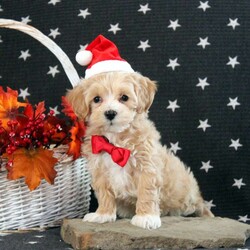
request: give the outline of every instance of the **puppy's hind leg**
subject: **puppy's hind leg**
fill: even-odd
[[[201,217],[215,217],[213,213],[205,206],[204,201],[202,203],[197,206],[195,213],[196,216]]]

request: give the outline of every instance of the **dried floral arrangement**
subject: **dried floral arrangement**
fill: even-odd
[[[33,105],[28,102],[18,102],[18,92],[7,87],[6,92],[0,85],[0,158],[2,163],[4,159],[8,162],[5,164],[1,164],[1,168],[4,165],[7,171],[7,178],[10,180],[15,180],[24,176],[26,183],[30,190],[36,189],[39,185],[42,179],[45,179],[48,183],[53,184],[57,173],[54,167],[59,160],[53,156],[53,149],[64,144],[68,145],[68,149],[67,154],[72,156],[75,161],[80,155],[80,149],[85,130],[83,122],[79,121],[70,106],[65,97],[62,97],[62,106],[65,117],[61,118],[56,117],[52,110],[46,113],[45,102],[40,102],[36,105]]]

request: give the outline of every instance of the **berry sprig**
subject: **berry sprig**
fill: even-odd
[[[65,133],[62,128],[60,123],[53,125],[57,120],[55,120],[54,110],[50,110],[48,114],[41,113],[32,118],[27,117],[22,114],[22,115],[16,117],[16,120],[11,120],[7,122],[8,129],[1,126],[2,124],[1,119],[0,122],[0,136],[2,139],[1,151],[1,155],[5,152],[10,155],[14,153],[18,148],[25,148],[29,150],[39,148],[39,147],[50,148],[51,144],[55,143],[53,136],[57,133]]]

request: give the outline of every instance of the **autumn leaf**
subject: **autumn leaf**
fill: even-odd
[[[73,109],[68,101],[65,96],[62,96],[62,105],[64,108],[62,111],[62,112],[73,120],[76,120],[77,118],[76,114],[74,113]]]
[[[25,182],[28,186],[31,191],[35,189],[39,186],[42,179],[45,179],[48,183],[53,184],[57,173],[54,169],[55,164],[57,163],[57,159],[53,157],[53,151],[46,149],[40,148],[36,149],[28,150],[24,148],[20,148],[15,151],[12,155],[4,154],[4,157],[7,157],[9,161],[13,162],[12,168],[8,168],[8,173],[7,178],[11,180],[15,180],[21,177],[25,177]]]
[[[16,119],[17,112],[19,107],[23,107],[27,106],[27,103],[18,102],[17,97],[18,99],[18,92],[8,87],[6,93],[0,85],[0,119],[2,122],[2,124],[3,128],[7,129],[7,123],[9,120],[13,120]]]
[[[81,150],[82,139],[85,133],[85,127],[83,123],[81,122],[76,121],[69,132],[71,133],[71,141],[69,144],[69,148],[67,153],[68,155],[72,155],[74,160],[78,158],[80,156]]]

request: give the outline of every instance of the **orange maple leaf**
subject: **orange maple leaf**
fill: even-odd
[[[81,149],[82,139],[85,133],[85,127],[83,123],[84,122],[75,121],[73,126],[72,127],[69,132],[71,133],[71,138],[70,136],[71,141],[69,144],[69,148],[67,153],[68,155],[72,155],[74,160],[78,158],[79,157],[81,153]]]
[[[74,111],[73,110],[73,109],[68,101],[65,96],[62,96],[62,105],[64,108],[62,111],[62,112],[73,120],[76,120],[77,118],[77,117]]]
[[[10,120],[12,120],[16,119],[17,111],[19,107],[23,107],[27,106],[27,103],[22,103],[17,101],[18,96],[18,92],[8,87],[6,93],[0,85],[0,120],[2,121],[2,125],[6,130],[7,128],[7,122]]]
[[[57,173],[54,168],[55,164],[57,163],[57,159],[53,157],[53,151],[40,147],[40,148],[28,150],[24,148],[17,149],[12,155],[4,154],[4,157],[9,158],[7,159],[13,162],[12,167],[8,168],[8,173],[7,178],[11,180],[15,180],[21,177],[25,177],[25,182],[28,186],[31,191],[35,189],[39,186],[42,179],[45,179],[48,183],[53,184]]]

